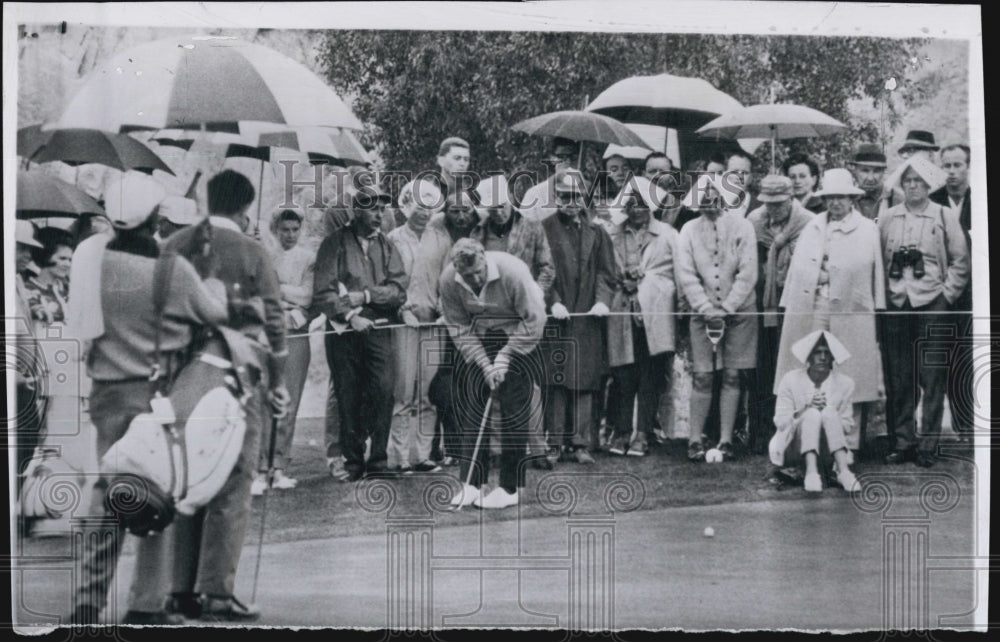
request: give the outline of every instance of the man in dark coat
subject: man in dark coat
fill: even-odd
[[[597,446],[591,423],[592,395],[600,389],[601,376],[607,369],[603,316],[608,314],[614,287],[614,256],[610,238],[602,227],[592,221],[583,205],[586,192],[582,176],[575,170],[568,170],[555,184],[557,213],[542,222],[551,249],[557,277],[546,299],[552,313],[541,346],[547,378],[545,416],[550,444],[562,444],[567,454],[580,463],[590,464],[594,461],[587,449]],[[570,318],[570,313],[591,315]],[[558,354],[565,354],[565,360],[558,358]]]
[[[399,252],[380,230],[381,217],[391,199],[376,186],[359,190],[352,198],[352,219],[349,224],[325,238],[318,251],[315,269],[313,307],[315,313],[324,313],[333,330],[350,328],[350,332],[328,334],[326,345],[328,363],[339,403],[341,452],[344,460],[342,473],[337,467],[335,476],[342,481],[355,481],[366,475],[385,473],[387,469],[387,445],[393,407],[392,335],[388,332],[372,331],[376,322],[397,322],[399,308],[405,303],[408,280]],[[365,460],[365,439],[371,436],[371,451],[367,464]]]
[[[945,185],[929,195],[931,201],[956,211],[971,254],[971,191],[969,183],[970,148],[963,144],[945,146],[941,151],[941,166],[947,174]],[[948,378],[948,398],[953,430],[963,439],[971,439],[974,417],[972,408],[973,390],[972,343],[966,340],[956,342],[957,351],[954,357],[953,375]],[[961,337],[966,337],[972,332],[972,278],[970,261],[969,281],[952,308],[956,313],[957,334]]]

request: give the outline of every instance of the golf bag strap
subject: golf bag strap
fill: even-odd
[[[154,310],[154,359],[151,380],[157,382],[157,390],[165,395],[171,378],[160,371],[162,358],[161,349],[161,341],[163,318],[169,294],[173,271],[178,256],[173,252],[162,254],[157,261],[154,268],[152,291]]]

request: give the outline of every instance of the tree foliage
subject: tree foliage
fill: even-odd
[[[481,172],[533,167],[542,149],[541,142],[510,130],[511,125],[526,118],[559,109],[579,109],[614,82],[630,76],[666,73],[704,78],[746,105],[767,102],[791,102],[813,107],[851,126],[850,133],[830,139],[792,142],[785,150],[813,152],[828,163],[840,162],[858,140],[879,140],[883,124],[852,120],[847,108],[851,99],[883,100],[887,78],[903,78],[919,41],[871,38],[778,36],[504,32],[329,31],[320,52],[326,76],[338,91],[355,97],[354,110],[369,125],[364,139],[378,150],[389,168],[421,169],[433,166],[439,141],[454,134],[468,139],[473,149],[473,169]],[[899,118],[889,103],[885,117],[889,124]],[[762,146],[763,159],[770,151]]]

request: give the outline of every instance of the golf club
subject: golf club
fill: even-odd
[[[276,437],[279,419],[272,415],[271,429],[270,434],[268,452],[268,462],[267,483],[262,495],[262,509],[259,533],[253,584],[250,606],[251,610],[255,607],[258,584],[264,534],[268,505],[267,500],[273,479],[274,467],[274,460],[276,445]]]
[[[465,487],[470,484],[472,473],[476,464],[479,449],[484,431],[489,419],[492,409],[493,393],[491,392],[485,406],[482,420],[480,424],[468,472],[461,491],[464,492]],[[462,502],[460,502],[454,512],[460,512],[462,508]]]

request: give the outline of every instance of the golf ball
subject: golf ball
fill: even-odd
[[[716,448],[712,448],[706,452],[705,457],[706,463],[719,463],[723,461],[723,454],[720,450]]]
[[[316,439],[309,439],[308,444],[310,447],[314,447],[318,444],[317,443]]]
[[[703,532],[704,537],[709,538],[710,538],[714,537],[715,533],[714,528],[713,528],[709,526],[704,529],[704,534]]]

